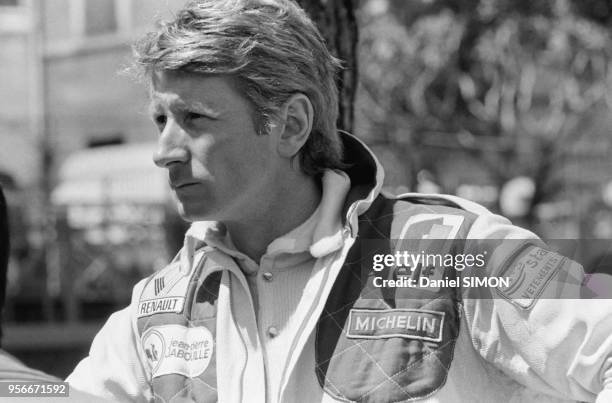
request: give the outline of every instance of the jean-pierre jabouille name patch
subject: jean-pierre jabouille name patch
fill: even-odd
[[[536,246],[530,245],[521,250],[515,257],[508,262],[500,275],[506,277],[510,277],[510,287],[496,288],[502,296],[524,309],[529,309],[535,302],[558,269],[564,262],[566,258],[559,254]]]
[[[203,373],[210,363],[214,347],[214,340],[211,332],[206,327],[196,327],[190,328],[178,325],[163,325],[148,329],[141,338],[146,357],[150,367],[153,378],[169,374],[180,374],[191,378],[196,377]]]
[[[442,339],[442,333],[445,315],[443,312],[420,309],[387,309],[383,310],[361,309],[350,309],[349,326],[347,333],[347,338],[378,339],[400,337],[411,339],[416,339],[435,342],[440,342]]]

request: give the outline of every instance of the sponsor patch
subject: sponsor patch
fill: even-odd
[[[153,373],[157,371],[164,351],[166,350],[163,336],[156,330],[153,329],[145,335],[142,340],[142,344],[144,349],[147,361],[149,364]]]
[[[162,276],[162,277],[154,279],[154,291],[155,295],[158,295],[164,290],[165,286],[165,277]]]
[[[416,254],[426,251],[431,251],[435,250],[438,255],[443,252],[449,250],[460,229],[464,221],[464,217],[460,215],[442,214],[417,214],[412,216],[407,220],[399,234],[396,249],[398,251],[410,251]],[[426,277],[430,280],[443,280],[444,270],[439,267],[418,265],[412,273],[412,278],[418,282],[420,277]],[[438,292],[441,288],[432,286],[427,289],[432,292]]]
[[[445,315],[443,312],[419,309],[390,309],[382,310],[360,309],[351,309],[349,316],[349,327],[347,333],[347,338],[372,339],[378,339],[399,337],[437,342],[442,341],[442,333]]]
[[[140,318],[160,313],[178,313],[182,312],[184,305],[185,297],[168,297],[164,298],[159,298],[148,300],[141,300],[139,303],[137,317]]]
[[[142,344],[153,378],[169,374],[180,374],[190,378],[196,377],[202,374],[210,363],[214,349],[214,342],[212,334],[206,327],[196,327],[190,328],[179,325],[164,325],[148,329],[141,338]]]
[[[189,282],[190,273],[183,274],[180,270],[180,262],[173,262],[165,268],[156,273],[153,277],[147,284],[144,289],[141,298],[143,300],[149,300],[158,298],[169,297],[183,296]]]
[[[564,262],[566,258],[560,254],[532,245],[525,248],[502,270],[500,275],[510,279],[510,287],[498,287],[497,290],[502,296],[524,309],[529,309],[535,302],[558,269]]]
[[[418,214],[412,216],[407,220],[397,239],[409,239],[416,238],[411,234],[418,234],[423,238],[454,239],[459,231],[464,220],[464,217],[459,215],[439,214]],[[428,231],[424,234],[422,230]],[[414,230],[419,226],[419,230]]]

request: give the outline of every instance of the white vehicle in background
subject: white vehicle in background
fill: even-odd
[[[69,156],[60,167],[57,187],[52,191],[51,200],[56,212],[57,244],[57,262],[50,290],[65,301],[66,316],[69,321],[79,320],[84,316],[103,315],[129,303],[132,288],[136,281],[163,267],[177,252],[182,242],[183,233],[187,227],[176,212],[165,172],[154,165],[152,158],[157,143],[135,143],[98,147],[79,151]],[[100,312],[82,312],[89,307],[94,310],[97,305]]]

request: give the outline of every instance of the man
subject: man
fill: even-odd
[[[182,216],[193,223],[178,256],[165,269],[136,285],[131,306],[112,315],[94,341],[89,354],[68,378],[72,385],[119,402],[348,402],[401,402],[419,400],[432,402],[551,401],[608,401],[612,384],[612,309],[606,301],[580,301],[558,298],[564,296],[576,297],[583,272],[579,266],[549,250],[532,234],[479,206],[459,198],[412,195],[397,199],[380,194],[384,174],[374,155],[357,139],[335,129],[337,97],[334,78],[338,63],[328,52],[319,34],[304,12],[290,0],[196,0],[135,45],[137,66],[150,85],[152,117],[160,132],[155,164],[166,169]],[[468,259],[484,273],[504,275],[515,282],[511,285],[462,289],[446,285],[395,287],[390,279],[462,280]],[[422,259],[450,258],[451,263],[411,264],[399,260]]]

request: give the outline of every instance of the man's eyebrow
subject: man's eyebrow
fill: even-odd
[[[176,99],[166,100],[160,97],[152,96],[148,107],[148,111],[151,116],[163,110],[163,105],[166,105],[170,110],[179,111],[191,111],[215,118],[221,116],[224,110],[219,110],[212,106],[207,105],[199,101],[188,102],[182,99]]]
[[[207,105],[203,103],[198,101],[192,102],[182,102],[176,106],[185,109],[213,117],[218,117],[224,112],[221,110],[219,110],[213,106]]]

